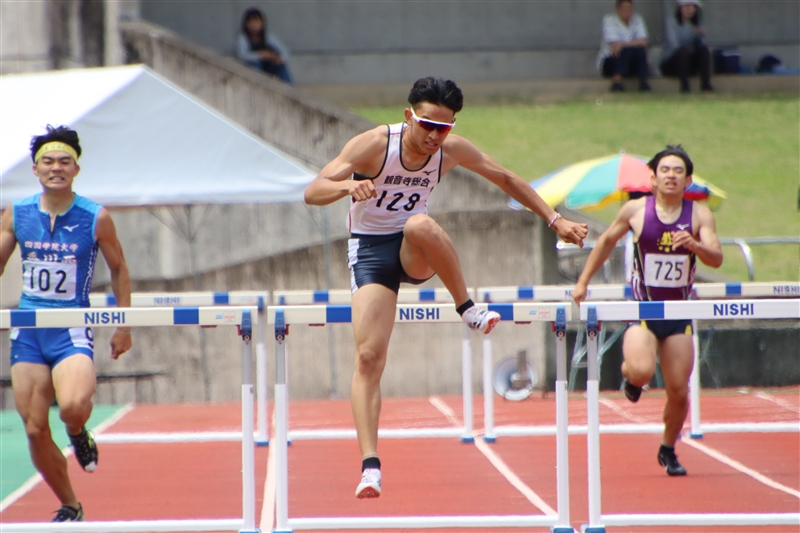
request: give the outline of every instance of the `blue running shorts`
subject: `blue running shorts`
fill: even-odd
[[[82,328],[13,328],[10,333],[11,347],[11,365],[20,362],[34,363],[46,365],[52,368],[65,358],[77,354],[84,354],[93,359],[93,331],[90,327]]]

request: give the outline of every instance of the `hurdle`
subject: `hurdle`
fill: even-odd
[[[258,329],[256,341],[256,382],[257,420],[255,442],[256,446],[265,446],[269,444],[267,419],[268,405],[268,396],[267,392],[268,374],[267,355],[265,346],[266,330],[266,321],[264,317],[264,310],[269,301],[267,292],[239,291],[224,292],[140,293],[131,293],[131,307],[163,307],[232,306],[258,306]],[[92,293],[89,297],[91,307],[113,307],[117,305],[115,296],[111,293],[105,294]],[[221,436],[217,438],[224,440],[226,437]]]
[[[567,322],[571,317],[571,306],[561,304],[515,303],[489,305],[488,309],[499,313],[502,321],[512,321],[516,323],[547,322],[553,323],[557,341],[558,369],[556,392],[557,420],[557,514],[540,516],[440,516],[288,518],[288,476],[287,415],[288,395],[285,377],[287,327],[292,324],[317,325],[351,323],[351,307],[346,305],[284,306],[268,307],[267,321],[274,326],[276,342],[276,356],[275,415],[276,431],[273,443],[276,455],[276,533],[288,533],[295,530],[326,529],[485,527],[550,527],[554,533],[572,533],[569,518],[566,363],[565,335]],[[398,304],[395,323],[463,323],[452,304],[434,304]],[[450,437],[455,434],[449,429],[407,430],[379,431],[379,436],[386,438],[431,437]],[[318,438],[345,438],[342,434],[320,430],[315,433]],[[349,431],[346,437],[355,438],[355,431]]]
[[[695,361],[690,381],[690,438],[702,438],[703,432],[747,431],[754,432],[797,431],[796,426],[790,423],[763,423],[741,424],[715,423],[702,425],[700,411],[700,356],[698,328],[693,320],[693,337]],[[724,298],[797,298],[800,294],[800,282],[748,282],[744,283],[700,283],[694,285],[694,294],[701,299]],[[477,296],[482,302],[499,302],[532,301],[546,302],[567,300],[571,299],[573,286],[519,286],[515,287],[480,287],[476,290]],[[538,427],[507,427],[493,428],[491,421],[493,403],[485,398],[485,427],[495,430],[493,435],[510,436],[552,435],[556,429],[550,426]],[[633,299],[630,285],[615,284],[611,285],[589,285],[587,293],[587,301],[604,300],[616,301]],[[600,433],[660,433],[663,428],[657,424],[615,424],[600,426]],[[579,331],[572,358],[572,366],[569,376],[570,391],[574,381],[576,368],[585,366],[582,362],[586,353],[581,332]],[[621,335],[624,329],[619,329],[607,340],[605,336],[605,330],[601,329],[598,335],[598,366],[602,361],[603,354]],[[579,425],[570,427],[569,434],[586,434],[588,427]],[[491,361],[484,360],[484,372],[491,372]],[[483,341],[491,349],[491,338]],[[492,438],[484,436],[485,441],[492,442]]]
[[[473,431],[472,376],[472,349],[470,339],[470,331],[466,323],[463,327],[462,346],[462,389],[464,418],[464,426],[460,436],[462,442],[470,442],[474,441]],[[298,291],[274,291],[272,295],[276,305],[304,305],[323,304],[350,305],[352,294],[350,290],[300,290]],[[400,288],[398,292],[398,304],[454,303],[452,296],[446,288]],[[304,435],[301,431],[298,435],[292,432],[289,436],[290,443],[296,435],[303,439]],[[473,289],[468,288],[467,291],[471,298],[475,294]],[[284,350],[288,355],[288,345],[284,345]]]
[[[800,513],[750,514],[746,513],[684,514],[630,514],[602,515],[601,510],[599,403],[599,375],[597,361],[597,336],[601,321],[676,320],[719,320],[740,319],[744,316],[751,319],[800,319],[800,299],[740,299],[730,300],[643,302],[603,302],[583,303],[580,307],[580,318],[587,323],[587,402],[588,428],[587,434],[589,505],[589,524],[583,529],[585,533],[605,533],[605,526],[652,526],[659,525],[682,526],[774,525],[800,525]]]
[[[169,520],[103,521],[62,524],[57,527],[59,531],[100,533],[135,532],[208,531],[237,530],[241,533],[258,533],[255,520],[255,462],[253,421],[252,338],[252,327],[258,321],[257,308],[237,306],[227,307],[206,307],[85,308],[73,309],[29,309],[0,311],[0,329],[19,328],[126,327],[176,326],[237,326],[242,340],[242,476],[243,509],[241,518],[190,520]],[[43,533],[53,531],[54,526],[48,523],[3,523],[2,528],[3,533]]]

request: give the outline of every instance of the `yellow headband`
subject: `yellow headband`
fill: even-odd
[[[68,153],[77,163],[78,157],[76,150],[71,146],[61,142],[50,142],[43,145],[36,153],[34,159],[34,163],[37,163],[40,158],[44,153],[54,151],[60,151]]]

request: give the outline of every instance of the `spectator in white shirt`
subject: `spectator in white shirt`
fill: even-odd
[[[650,91],[648,80],[649,71],[647,59],[647,52],[648,34],[643,18],[634,12],[632,0],[616,0],[616,13],[603,16],[603,34],[600,51],[598,55],[597,66],[603,76],[612,78],[612,84],[610,90],[613,92],[624,91],[622,78],[635,77],[639,78],[639,91]]]

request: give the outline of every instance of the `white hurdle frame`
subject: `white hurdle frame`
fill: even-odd
[[[463,442],[474,442],[473,430],[474,420],[472,398],[473,394],[472,385],[472,351],[469,328],[465,323],[463,327],[462,348],[462,390],[464,417],[464,426],[460,437]],[[275,305],[317,305],[321,304],[342,305],[350,305],[352,294],[350,290],[300,290],[296,291],[274,291],[272,294]],[[398,304],[455,303],[447,288],[400,288],[398,292]],[[475,294],[473,289],[468,288],[467,291],[471,298]],[[288,346],[284,345],[284,350],[288,355]],[[290,434],[289,439],[290,443],[295,434]]]
[[[206,531],[237,530],[241,533],[259,533],[255,520],[255,470],[253,418],[252,347],[252,327],[258,320],[257,307],[212,307],[83,308],[75,309],[40,309],[0,310],[0,329],[23,328],[119,327],[180,326],[238,326],[242,337],[242,485],[243,505],[242,518],[199,520],[175,520],[82,522],[78,524],[65,524],[58,527],[59,531],[89,532],[96,533],[139,532]],[[43,533],[52,531],[55,527],[49,524],[17,523],[3,523],[2,528],[3,533]]]
[[[227,292],[131,293],[131,307],[163,307],[232,306],[256,306],[258,310],[258,329],[256,341],[256,385],[257,419],[255,441],[256,446],[265,446],[269,444],[267,419],[268,407],[268,395],[267,391],[268,373],[266,346],[266,321],[263,316],[269,300],[268,292],[248,291],[231,291]],[[94,293],[89,295],[90,307],[116,307],[115,295]]]
[[[785,423],[765,423],[749,424],[745,427],[741,424],[714,423],[701,425],[700,404],[700,361],[699,338],[696,321],[693,321],[694,365],[690,380],[690,438],[702,438],[703,432],[753,431],[758,432],[793,431],[796,425]],[[785,298],[800,297],[800,282],[748,282],[744,283],[700,283],[693,286],[698,299],[728,298]],[[574,286],[562,285],[549,286],[488,287],[476,289],[477,299],[483,302],[502,302],[529,301],[548,302],[570,300]],[[493,400],[484,396],[485,427],[490,429],[483,438],[488,442],[495,442],[494,435],[513,436],[551,435],[555,431],[553,427],[529,427],[513,426],[493,428]],[[609,300],[614,301],[632,300],[630,285],[615,284],[611,285],[589,285],[587,295],[587,301]],[[600,433],[661,433],[663,426],[656,424],[614,424],[600,426]],[[484,339],[484,383],[491,385],[491,376],[487,380],[486,373],[491,374],[491,357],[486,361],[487,350],[491,354],[491,339]],[[587,426],[570,426],[569,434],[586,434]],[[483,391],[486,395],[486,384]]]
[[[276,533],[289,533],[295,530],[322,529],[493,527],[550,527],[554,533],[574,533],[569,521],[566,354],[565,343],[566,323],[571,317],[571,306],[563,304],[516,303],[491,305],[487,308],[499,312],[502,320],[520,323],[543,321],[556,323],[558,364],[559,371],[556,391],[557,413],[557,504],[557,516],[468,516],[388,517],[288,518],[288,438],[287,417],[288,397],[285,368],[286,363],[285,344],[288,324],[320,325],[351,322],[351,309],[349,305],[281,306],[268,308],[267,321],[275,327],[277,366],[275,392],[275,411],[276,433],[273,443],[276,455]],[[395,323],[463,323],[452,304],[434,304],[398,304]],[[455,433],[446,429],[436,430],[407,430],[379,431],[379,435],[385,438],[429,437],[451,437]],[[322,431],[315,432],[316,438],[355,438],[355,431]]]
[[[588,456],[589,522],[583,529],[584,533],[605,533],[605,526],[654,526],[658,525],[685,526],[770,525],[800,525],[800,513],[750,514],[745,513],[711,514],[633,514],[601,515],[599,392],[599,374],[597,364],[597,334],[600,322],[606,321],[673,320],[712,320],[741,319],[743,315],[753,319],[800,319],[800,299],[757,299],[741,300],[678,301],[656,302],[601,302],[583,303],[580,307],[580,318],[587,324],[587,405],[588,425],[587,442]],[[795,431],[800,430],[796,423]]]

